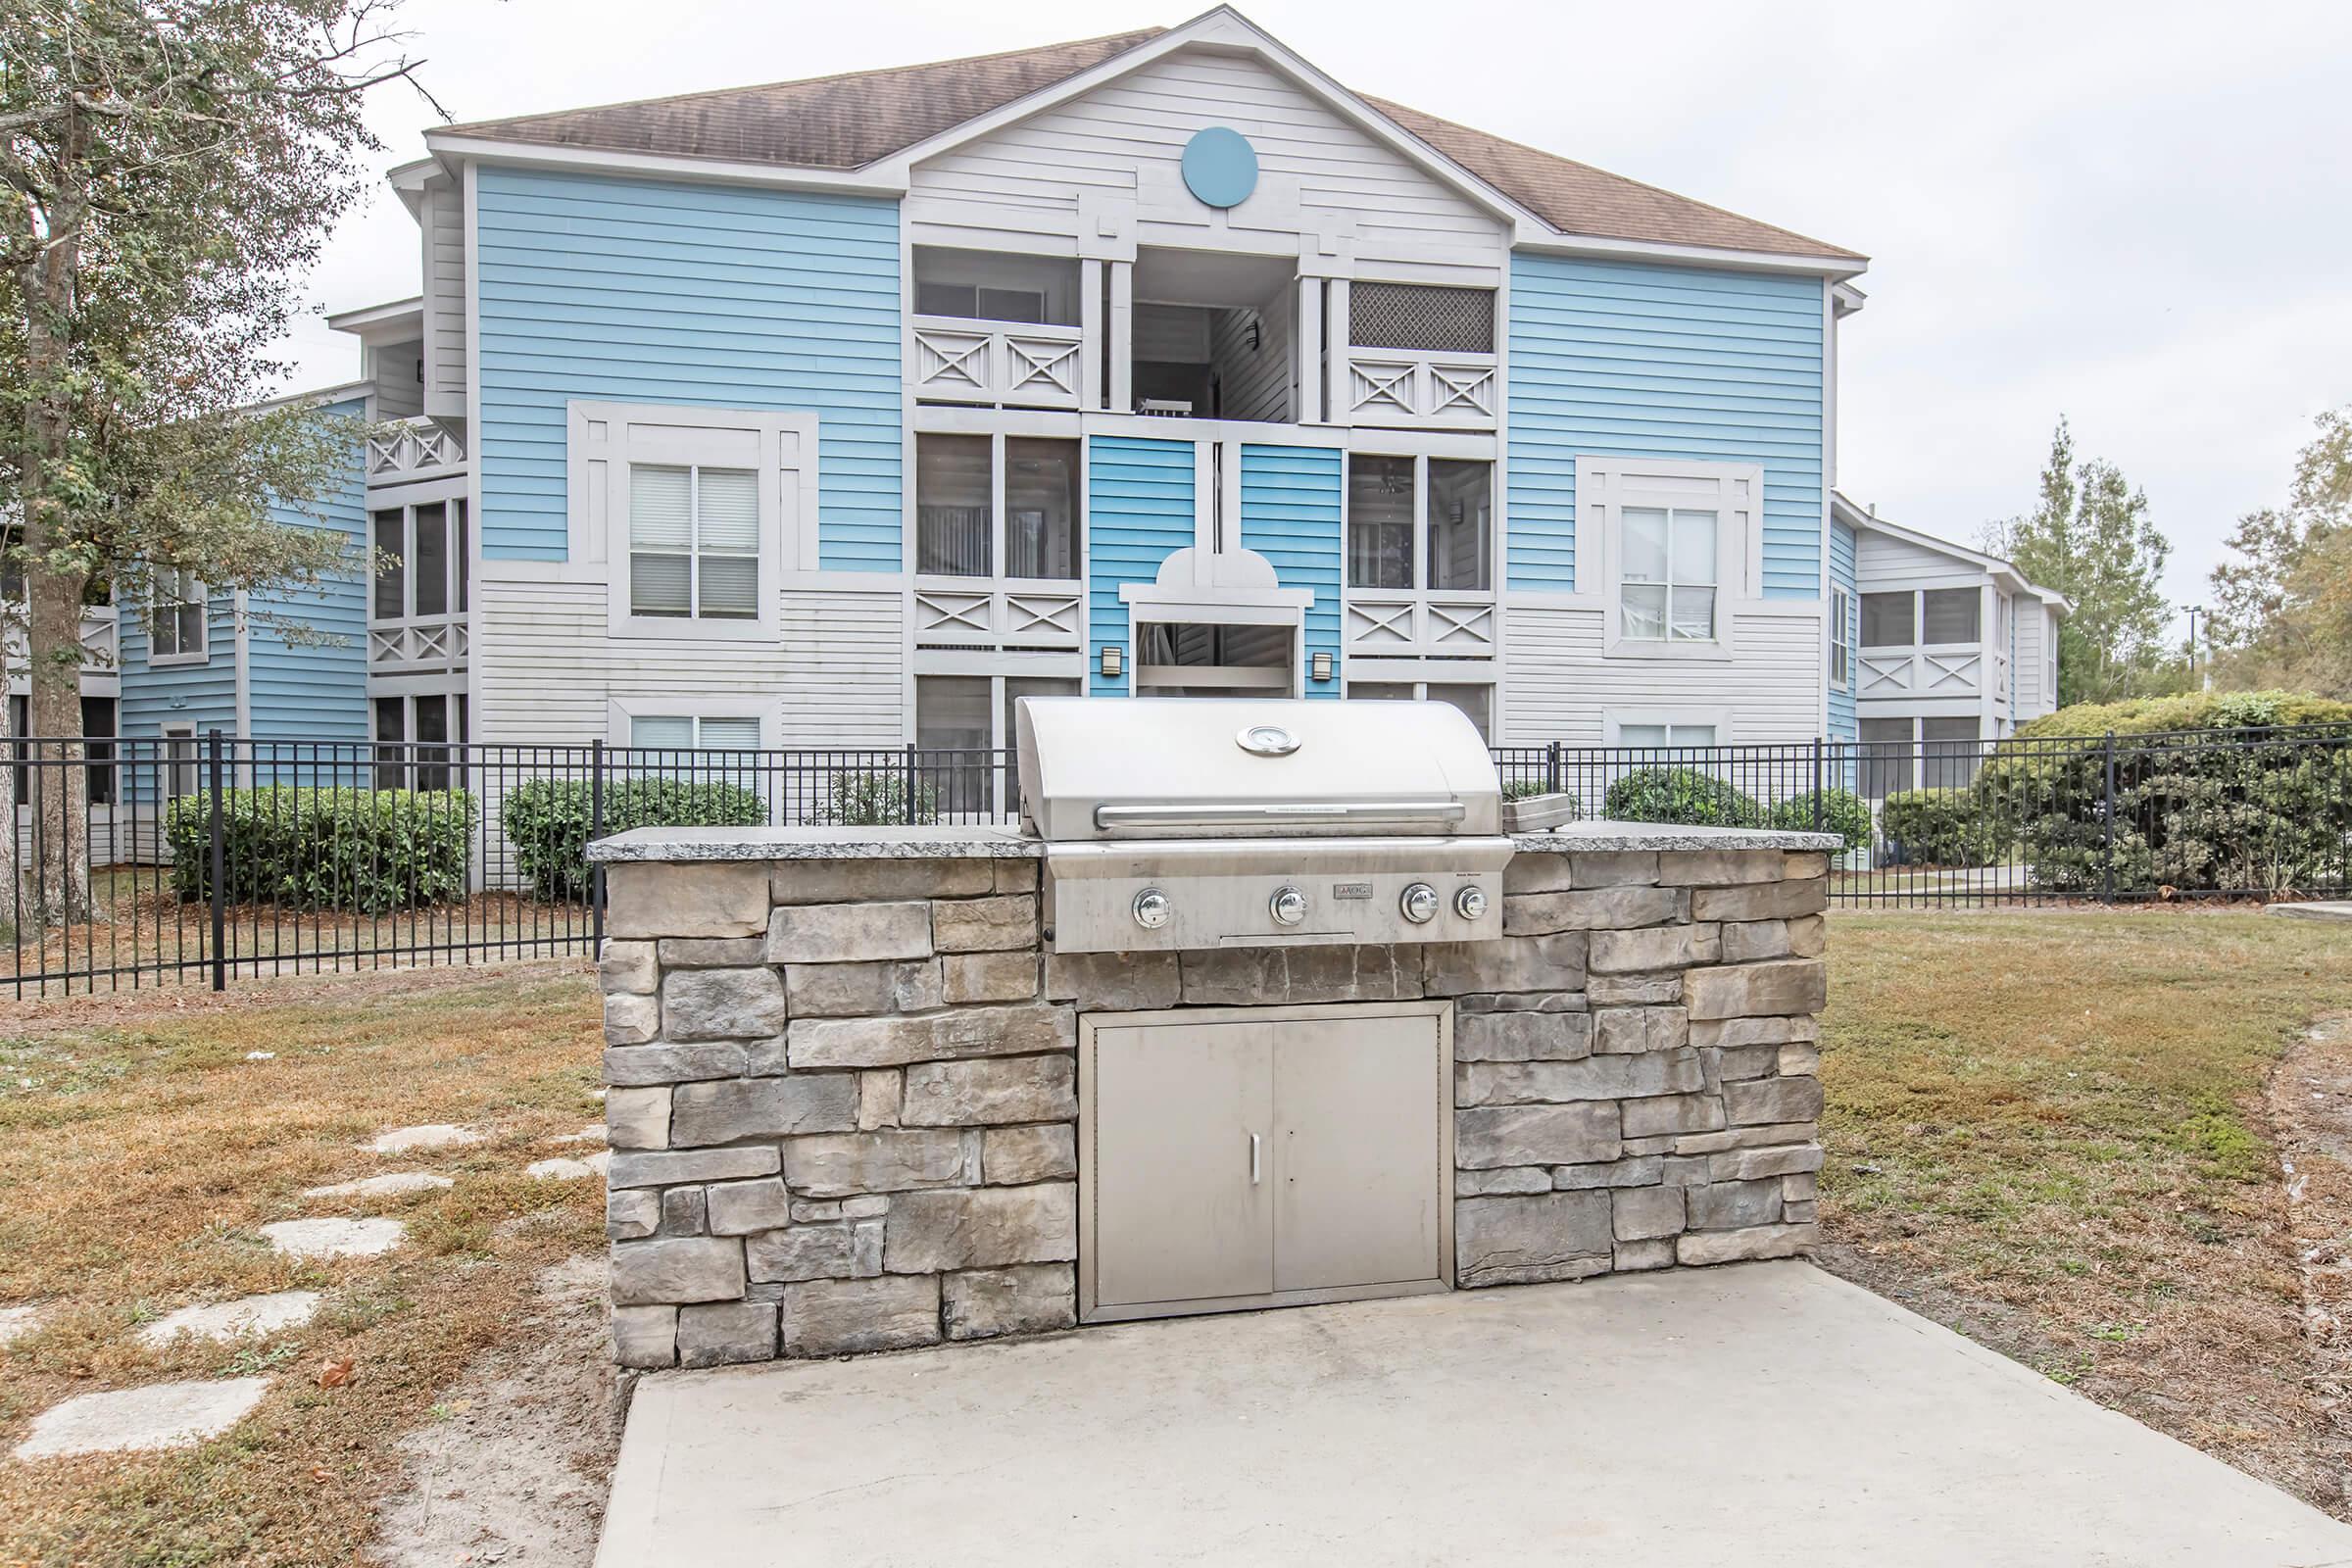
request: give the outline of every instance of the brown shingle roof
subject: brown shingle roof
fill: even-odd
[[[457,125],[449,133],[530,144],[845,171],[866,166],[1034,92],[1080,74],[1164,33],[1156,27],[1043,48]],[[1368,97],[1362,100],[1438,153],[1564,233],[1602,238],[1861,261],[1859,254],[1398,105]]]

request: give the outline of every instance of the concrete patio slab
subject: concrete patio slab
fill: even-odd
[[[2352,901],[2323,901],[2297,904],[2272,904],[2265,908],[2267,913],[2284,917],[2352,923]]]
[[[1935,1324],[1802,1263],[1787,1262],[1094,1329],[1023,1342],[650,1377],[638,1385],[614,1480],[598,1568],[879,1563],[1404,1563],[1503,1562],[1967,1565],[2306,1565],[2352,1562],[2352,1529],[2197,1451],[2095,1405]]]

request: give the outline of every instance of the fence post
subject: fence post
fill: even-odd
[[[1824,775],[1824,754],[1825,738],[1817,736],[1812,744],[1812,830],[1819,833],[1825,830]]]
[[[211,945],[211,990],[223,993],[226,983],[223,792],[224,777],[221,731],[217,726],[208,731],[208,834]]]
[[[915,793],[916,787],[916,746],[909,742],[905,748],[904,760],[904,789],[903,821],[905,825],[914,825],[917,819]]]
[[[1546,751],[1545,794],[1558,793],[1561,789],[1562,743],[1555,739],[1547,744]]]
[[[591,741],[591,789],[589,842],[593,843],[603,835],[604,824],[605,743],[600,737]],[[605,868],[601,861],[592,865],[590,894],[593,955],[601,961],[605,917]]]
[[[2103,857],[2103,903],[2112,906],[2115,896],[2113,853],[2115,836],[2116,786],[2115,733],[2110,729],[2104,738],[2103,800],[2104,840]]]

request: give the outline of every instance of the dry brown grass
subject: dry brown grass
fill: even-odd
[[[542,1268],[602,1248],[601,1182],[536,1183],[520,1173],[531,1158],[587,1151],[554,1141],[599,1118],[597,1010],[593,987],[575,962],[486,972],[368,976],[247,988],[223,998],[179,995],[18,1007],[0,1025],[0,1303],[46,1302],[43,1327],[0,1355],[0,1451],[14,1446],[34,1414],[74,1394],[176,1378],[268,1373],[274,1385],[255,1413],[221,1440],[176,1453],[0,1464],[0,1562],[74,1565],[322,1564],[358,1561],[379,1498],[399,1482],[398,1437],[435,1418],[435,1396],[524,1317]],[[243,1346],[146,1350],[133,1337],[140,1322],[187,1303],[302,1286],[330,1293],[313,1324]],[[393,1213],[409,1223],[407,1245],[381,1258],[295,1264],[272,1252],[255,1234],[261,1223],[309,1215]],[[388,1200],[305,1200],[301,1189],[384,1170],[422,1168],[456,1177],[452,1190]],[[488,1137],[462,1149],[384,1158],[355,1148],[386,1128],[439,1120],[475,1126]],[[343,1357],[356,1364],[349,1386],[320,1388],[318,1369]]]
[[[2299,1327],[2300,1295],[2264,1082],[2313,1017],[2352,1004],[2352,937],[2339,929],[2243,912],[2188,916],[2157,910],[2127,914],[1840,914],[1832,922],[1832,1004],[1825,1020],[1825,1220],[1830,1263],[2106,1402],[2348,1517],[2330,1425],[2309,1386],[2313,1366]]]

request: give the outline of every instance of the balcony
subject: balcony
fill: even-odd
[[[419,416],[399,421],[383,432],[367,437],[366,481],[370,487],[464,475],[466,456],[463,440],[455,431],[430,416]]]
[[[1891,699],[1978,697],[1983,693],[1987,652],[1982,644],[1969,643],[1888,648],[1864,648],[1859,651],[1857,696],[1863,701]],[[1996,656],[1995,664],[2005,663],[2005,656]]]
[[[1349,347],[1341,350],[1343,405],[1337,412],[1343,422],[1355,425],[1478,430],[1493,430],[1496,423],[1497,359],[1493,353],[1411,351]]]

